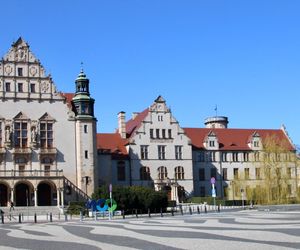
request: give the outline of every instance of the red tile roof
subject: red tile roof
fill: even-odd
[[[230,128],[224,129],[200,128],[183,128],[186,134],[191,140],[193,146],[200,149],[204,149],[203,143],[207,135],[212,131],[217,135],[218,141],[220,145],[220,150],[251,150],[248,146],[249,141],[254,133],[257,132],[262,139],[263,140],[269,136],[275,136],[281,141],[289,147],[289,150],[294,150],[294,146],[293,146],[284,132],[280,129],[228,129]]]
[[[138,129],[144,119],[145,119],[149,112],[149,111],[148,107],[147,109],[137,115],[134,119],[129,120],[126,124],[126,134],[130,137],[136,129]]]
[[[62,97],[63,96],[65,98],[67,103],[68,107],[73,108],[72,100],[75,95],[74,93],[60,93]]]
[[[97,149],[102,151],[103,153],[107,153],[106,152],[111,154],[123,156],[128,156],[128,153],[126,149],[126,144],[129,142],[125,139],[122,139],[119,133],[99,133],[101,134],[97,134]]]

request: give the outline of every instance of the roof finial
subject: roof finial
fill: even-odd
[[[81,60],[81,71],[83,74],[83,62]]]
[[[217,110],[218,108],[216,103],[215,108],[216,109],[214,109],[216,113],[216,118],[218,115],[217,114]]]

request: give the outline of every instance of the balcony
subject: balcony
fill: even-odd
[[[57,149],[55,148],[41,148],[39,152],[40,155],[56,155],[57,153]]]
[[[12,152],[12,154],[17,155],[17,154],[22,155],[28,155],[32,153],[32,149],[28,147],[23,147],[25,148],[14,148]]]
[[[63,177],[63,170],[0,170],[0,179],[19,178],[19,177],[24,178],[24,177],[35,178],[43,178],[47,179],[48,178],[52,178]]]

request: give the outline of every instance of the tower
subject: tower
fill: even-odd
[[[89,88],[89,81],[82,69],[78,76],[75,82],[76,86],[76,90],[75,95],[72,100],[73,104],[75,108],[75,130],[76,152],[76,166],[77,186],[89,195],[93,193],[96,187],[96,179],[97,181],[96,172],[97,160],[96,137],[96,124],[97,120],[94,116],[94,99],[90,97]]]

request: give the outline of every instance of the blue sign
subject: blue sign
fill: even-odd
[[[116,210],[117,206],[117,204],[115,200],[111,199],[99,199],[97,200],[91,200],[87,201],[86,206],[87,208],[92,210],[93,212],[98,211],[102,212],[106,211],[110,211],[111,212]]]

